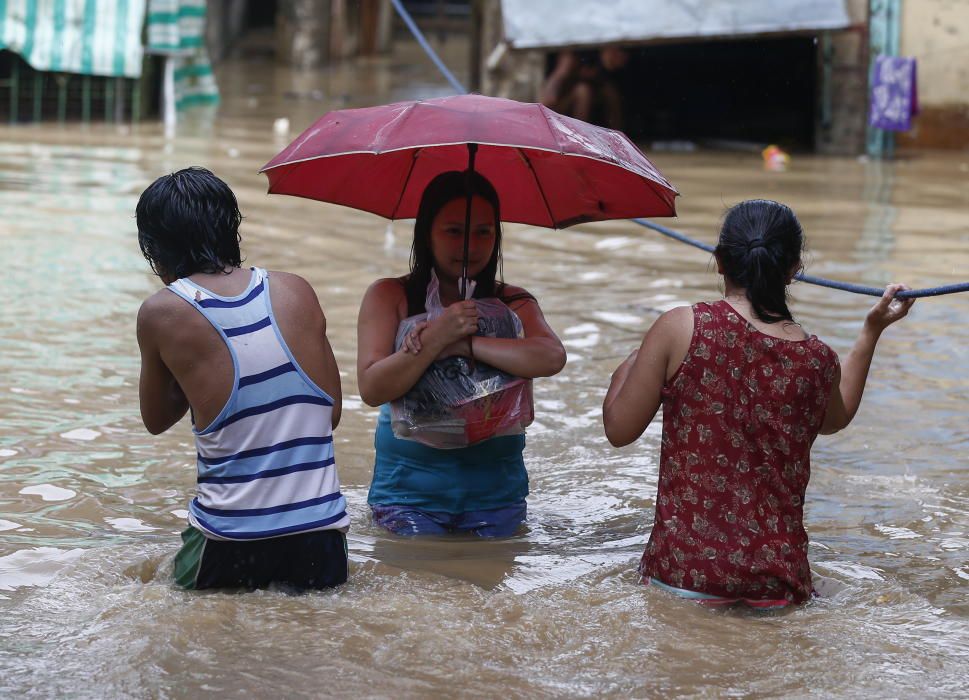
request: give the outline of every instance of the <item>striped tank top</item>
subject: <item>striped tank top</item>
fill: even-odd
[[[332,441],[332,399],[305,374],[285,342],[272,313],[267,271],[255,267],[246,291],[235,297],[221,297],[183,277],[167,287],[193,305],[217,330],[230,351],[234,369],[234,387],[223,409],[210,425],[200,430],[193,424],[197,450],[197,494],[189,506],[189,522],[210,538],[233,540],[261,539],[316,530],[344,528],[349,524],[345,499],[340,491]]]

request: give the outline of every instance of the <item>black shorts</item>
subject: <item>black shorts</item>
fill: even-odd
[[[190,526],[181,534],[183,545],[175,557],[174,577],[177,584],[186,589],[228,588],[261,589],[273,584],[298,590],[319,589],[337,586],[347,581],[348,563],[346,537],[342,531],[330,529],[251,541],[217,540],[208,538],[196,528]]]

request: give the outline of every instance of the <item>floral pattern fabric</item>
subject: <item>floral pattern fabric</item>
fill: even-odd
[[[725,301],[694,305],[694,329],[688,356],[662,389],[663,425],[659,481],[654,524],[640,567],[640,573],[676,587],[728,598],[805,600],[813,593],[807,555],[808,539],[802,523],[804,497],[810,474],[810,450],[822,424],[838,363],[837,355],[814,335],[800,342],[774,338],[755,329]]]

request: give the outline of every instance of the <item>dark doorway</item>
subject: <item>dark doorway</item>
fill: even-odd
[[[793,149],[813,149],[818,69],[815,38],[811,37],[782,38],[657,45],[628,49],[630,57],[622,76],[625,128],[632,138],[646,140],[732,140],[766,144],[774,142]]]
[[[248,28],[271,27],[275,24],[277,0],[261,0],[254,2],[250,0],[247,5],[247,11],[246,24]]]

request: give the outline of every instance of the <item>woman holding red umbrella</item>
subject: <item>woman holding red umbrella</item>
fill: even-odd
[[[349,206],[392,219],[416,218],[410,275],[374,282],[363,299],[358,327],[358,386],[365,403],[382,407],[376,435],[376,464],[369,500],[377,522],[396,532],[414,534],[465,531],[484,536],[511,535],[524,518],[528,481],[522,458],[524,436],[503,434],[482,440],[488,431],[475,429],[464,448],[436,449],[414,440],[395,438],[387,402],[398,402],[442,365],[436,358],[466,357],[478,367],[489,365],[520,381],[557,374],[565,363],[565,350],[544,319],[537,301],[522,289],[496,281],[500,267],[502,220],[556,229],[592,221],[675,214],[675,189],[626,135],[558,114],[538,104],[468,94],[328,112],[262,168],[269,180],[269,191]],[[482,309],[495,306],[470,303],[460,280],[474,281],[473,299],[498,298],[499,313],[513,312],[516,334],[474,335]],[[440,302],[430,323],[402,345],[396,341],[401,321],[421,312],[434,281],[440,284]],[[485,407],[471,422],[489,427],[494,414]]]
[[[500,203],[493,185],[482,174],[452,171],[436,176],[423,191],[415,223],[410,273],[402,277],[380,279],[371,285],[362,302],[358,325],[358,387],[365,403],[381,407],[375,439],[376,455],[374,475],[368,500],[376,523],[400,535],[438,535],[459,532],[488,537],[512,536],[525,518],[528,481],[523,456],[524,434],[498,436],[458,449],[441,449],[394,436],[387,404],[409,392],[436,359],[459,356],[486,363],[513,376],[530,379],[558,374],[567,359],[563,345],[546,322],[536,299],[525,290],[498,280],[501,263]],[[472,299],[498,298],[519,317],[524,332],[521,338],[495,338],[478,336],[478,307],[461,293],[462,268],[465,263],[465,226],[470,193],[470,233],[467,250],[467,277],[473,281]],[[431,278],[436,276],[443,313],[418,327],[399,350],[394,347],[400,321],[425,311],[425,299]]]

